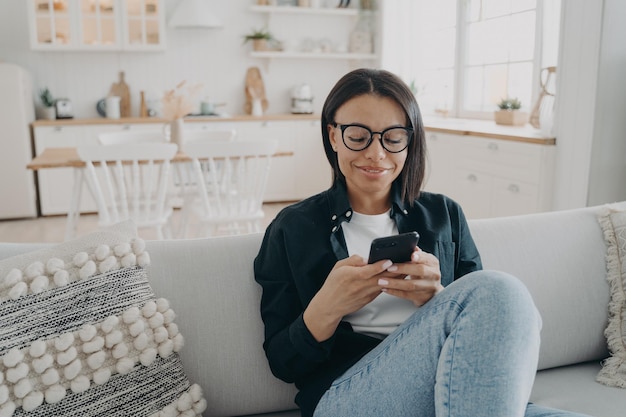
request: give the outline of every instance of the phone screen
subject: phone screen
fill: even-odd
[[[384,259],[388,259],[395,263],[401,263],[410,261],[412,252],[414,251],[418,243],[419,235],[417,232],[410,232],[401,234],[378,238],[372,241],[369,254],[368,263],[373,263]]]

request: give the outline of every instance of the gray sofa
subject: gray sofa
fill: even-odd
[[[599,207],[566,211],[471,221],[470,227],[483,258],[485,268],[506,270],[522,279],[531,291],[543,318],[542,343],[538,372],[531,400],[540,404],[580,412],[599,417],[623,417],[626,413],[626,390],[603,385],[595,381],[602,360],[609,355],[604,335],[609,297],[605,263],[606,245],[596,217]],[[253,280],[252,263],[262,239],[262,234],[189,240],[149,241],[146,246],[152,260],[148,274],[156,294],[169,300],[177,315],[177,322],[186,342],[181,354],[189,378],[203,387],[208,406],[203,416],[235,416],[266,413],[270,416],[298,416],[293,401],[295,388],[272,377],[262,351],[263,327],[259,315],[260,289]],[[39,244],[4,244],[0,245],[0,259],[43,246]],[[620,203],[619,207],[626,208],[626,203]]]

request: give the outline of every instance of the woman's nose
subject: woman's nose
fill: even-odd
[[[382,136],[378,133],[373,134],[372,143],[365,150],[366,154],[366,158],[374,160],[380,160],[385,158],[386,152],[382,145],[381,137]]]

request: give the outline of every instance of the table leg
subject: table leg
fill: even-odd
[[[65,241],[72,239],[75,235],[78,221],[80,214],[80,204],[82,188],[84,176],[84,168],[74,168],[73,175],[73,187],[69,210],[68,209],[67,217],[65,235]]]

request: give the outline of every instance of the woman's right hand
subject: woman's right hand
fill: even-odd
[[[354,255],[336,263],[321,288],[313,298],[304,312],[303,317],[305,324],[317,341],[325,341],[333,335],[339,323],[344,316],[358,310],[376,298],[381,292],[381,288],[378,284],[378,275],[386,270],[392,265],[391,261],[380,261],[369,265],[361,256]]]

